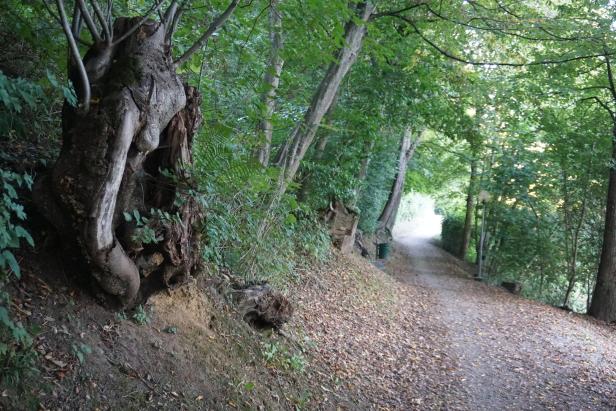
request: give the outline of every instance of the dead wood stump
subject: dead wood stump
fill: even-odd
[[[363,233],[359,230],[357,230],[355,236],[355,246],[360,250],[361,254],[362,257],[366,258],[370,258],[370,254],[366,246],[365,245],[363,238]]]
[[[335,247],[342,251],[343,254],[347,254],[351,253],[355,242],[355,235],[359,221],[359,217],[357,212],[346,206],[341,201],[337,200],[329,207],[324,216],[324,221],[328,224],[331,237]]]
[[[274,290],[267,284],[254,285],[235,291],[235,299],[243,319],[254,328],[259,330],[274,329],[278,329],[285,323],[289,321],[293,313],[293,307],[290,302],[284,295]]]

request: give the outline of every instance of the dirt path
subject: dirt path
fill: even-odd
[[[514,296],[504,291],[472,280],[468,270],[450,255],[425,240],[409,237],[399,237],[397,241],[397,249],[407,264],[407,269],[400,269],[400,261],[395,265],[399,268],[393,273],[400,281],[434,292],[437,302],[434,317],[447,331],[450,342],[451,357],[458,363],[455,371],[447,377],[462,381],[468,406],[472,410],[531,409],[568,409],[575,410],[616,409],[616,330],[583,317]]]

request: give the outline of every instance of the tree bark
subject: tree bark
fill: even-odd
[[[321,136],[318,140],[315,148],[314,159],[318,161],[322,160],[328,143],[331,135],[331,129],[333,125],[334,121],[334,112],[338,102],[339,92],[337,92],[334,96],[332,101],[324,117],[326,125],[325,129]]]
[[[586,214],[590,175],[593,161],[593,157],[590,155],[587,167],[585,178],[585,189],[583,194],[581,207],[578,216],[574,215],[573,208],[571,204],[571,196],[569,192],[564,159],[561,166],[563,169],[563,183],[564,213],[565,227],[567,234],[565,237],[568,250],[569,262],[568,260],[569,272],[568,284],[564,298],[563,303],[564,308],[568,307],[568,302],[571,294],[578,279],[577,268],[577,264],[579,248],[580,232],[586,216]],[[593,152],[595,146],[593,143]]]
[[[477,160],[473,159],[471,162],[471,170],[469,182],[469,185],[466,202],[466,208],[465,221],[463,231],[462,240],[458,254],[459,259],[465,259],[470,241],[472,224],[473,224],[474,202],[474,197],[476,189],[477,165]]]
[[[184,169],[191,164],[191,146],[193,134],[200,125],[200,96],[195,89],[184,86],[177,75],[165,38],[166,30],[163,23],[147,21],[117,44],[92,46],[83,59],[92,93],[89,110],[76,109],[65,102],[62,118],[62,147],[59,157],[50,172],[36,182],[35,199],[41,211],[67,241],[74,244],[100,286],[105,292],[115,297],[123,307],[135,304],[141,290],[144,294],[153,287],[173,285],[194,272],[199,264],[199,236],[196,227],[200,211],[196,201],[179,190],[180,183],[191,184]],[[141,18],[117,18],[113,28],[113,38],[123,38]],[[79,84],[75,76],[80,74],[71,67],[69,74],[74,84]]]
[[[302,160],[312,142],[324,116],[331,105],[342,81],[355,61],[360,49],[367,30],[366,25],[375,8],[371,3],[367,2],[360,5],[359,15],[347,23],[345,30],[345,40],[344,45],[337,54],[335,60],[329,67],[316,92],[308,109],[302,121],[297,124],[289,138],[278,153],[275,162],[281,169],[281,177],[276,197],[279,197],[285,193],[288,186],[294,178]]]
[[[577,279],[576,276],[575,272],[569,274],[568,282],[566,291],[563,300],[562,307],[564,308],[568,308],[568,304],[569,300]]]
[[[407,128],[402,138],[400,146],[400,151],[398,163],[398,169],[388,199],[378,220],[377,230],[387,229],[391,232],[395,223],[396,218],[401,199],[404,189],[404,185],[408,163],[412,157],[420,141],[418,137],[412,138],[411,128]]]
[[[330,129],[334,123],[333,118],[333,114],[337,104],[339,93],[336,93],[330,106],[323,119],[326,125],[325,130],[321,130],[321,135],[318,139],[314,149],[313,160],[316,162],[320,162],[323,158],[331,133]],[[303,175],[300,169],[301,187],[297,195],[298,200],[301,202],[305,201],[312,188],[313,178],[313,172],[308,172]]]
[[[284,62],[281,56],[281,50],[283,46],[282,33],[282,22],[281,17],[277,9],[278,0],[273,0],[270,2],[269,19],[270,29],[270,41],[271,45],[269,63],[264,78],[266,89],[262,96],[261,101],[263,108],[262,118],[258,126],[258,132],[261,139],[261,146],[258,151],[257,156],[258,160],[262,166],[267,167],[269,164],[273,131],[272,117],[275,111],[276,102],[275,100],[282,70]]]
[[[358,180],[361,184],[366,179],[369,165],[370,163],[372,150],[373,150],[375,142],[373,139],[368,142],[364,144],[364,150],[358,174]]]
[[[609,170],[609,178],[605,221],[602,250],[596,284],[589,312],[590,315],[601,320],[612,322],[616,321],[616,169],[612,163]],[[612,139],[612,160],[616,161],[616,124],[614,124]]]

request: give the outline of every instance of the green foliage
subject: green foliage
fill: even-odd
[[[242,151],[244,136],[230,133],[225,127],[215,127],[210,129],[206,128],[198,137],[195,147],[195,166],[193,171],[198,187],[193,194],[205,210],[203,230],[204,237],[203,256],[208,261],[231,268],[233,272],[249,280],[267,280],[284,286],[289,278],[293,278],[298,263],[306,264],[312,261],[323,261],[329,257],[330,239],[325,229],[317,220],[317,214],[305,206],[299,204],[292,193],[284,195],[273,208],[269,206],[278,177],[278,169],[264,169],[252,159],[252,151]]]
[[[151,319],[149,314],[146,310],[143,305],[138,305],[135,309],[132,315],[132,318],[136,324],[141,325],[146,325],[150,323]]]
[[[2,199],[0,203],[0,270],[5,273],[9,269],[18,279],[20,276],[20,271],[19,266],[11,249],[16,249],[20,247],[20,239],[25,240],[30,246],[34,246],[34,241],[26,229],[14,221],[25,221],[26,215],[22,205],[17,202],[18,195],[15,187],[24,187],[30,189],[32,184],[32,178],[26,174],[22,176],[13,172],[7,171],[0,169],[0,184],[2,184]]]
[[[450,253],[457,255],[461,245],[464,226],[464,215],[452,214],[447,216],[443,219],[441,238],[441,246]]]
[[[118,321],[126,321],[128,318],[125,311],[118,311],[120,312],[116,312],[114,316],[117,322]]]
[[[155,244],[163,240],[163,237],[157,233],[157,227],[159,222],[165,222],[181,224],[181,218],[176,214],[171,214],[162,210],[152,208],[149,213],[150,217],[143,216],[138,210],[132,210],[132,212],[124,212],[123,215],[126,222],[134,222],[137,228],[132,236],[132,240],[139,243],[148,244]]]
[[[273,343],[268,343],[264,344],[262,354],[265,360],[269,363],[273,362],[277,355],[279,350],[279,345],[276,343],[271,342]]]
[[[23,79],[10,79],[0,71],[0,101],[6,110],[14,115],[21,113],[25,107],[32,109],[36,108],[37,101],[43,94],[42,88],[38,85]]]
[[[360,217],[359,227],[363,232],[372,233],[377,229],[377,221],[387,200],[392,187],[396,172],[398,150],[400,135],[392,135],[390,134],[376,146],[372,155],[371,160],[366,179],[361,188],[357,208],[361,210]]]
[[[163,329],[163,332],[170,334],[177,334],[178,330],[176,326],[168,326]]]
[[[47,77],[35,82],[28,79],[7,77],[0,69],[0,134],[4,139],[2,149],[0,153],[0,164],[12,166],[20,170],[26,169],[26,165],[44,163],[54,155],[56,150],[48,144],[56,136],[54,132],[59,124],[57,113],[59,102],[54,91],[66,89],[66,94],[70,97],[70,89],[61,86],[51,73],[47,71]],[[12,144],[11,151],[4,148],[6,144]]]
[[[262,355],[264,359],[268,364],[285,369],[289,369],[297,373],[303,373],[307,365],[307,359],[300,353],[291,353],[286,347],[275,341],[263,344]]]
[[[21,240],[25,240],[30,246],[34,246],[33,239],[23,226],[18,223],[26,221],[26,215],[22,205],[18,203],[18,195],[15,187],[31,188],[32,180],[29,175],[21,175],[0,169],[0,178],[2,201],[0,201],[0,361],[3,365],[0,371],[0,378],[2,382],[10,385],[17,385],[27,376],[36,372],[36,353],[32,347],[33,340],[31,336],[20,322],[16,322],[11,318],[9,310],[11,300],[6,288],[10,281],[14,278],[20,279],[21,274],[20,267],[13,252],[21,246]]]
[[[301,373],[303,373],[306,367],[306,360],[303,355],[299,354],[293,354],[293,355],[289,357],[286,360],[287,365],[288,363],[289,368],[296,372]]]
[[[92,351],[91,347],[86,344],[81,343],[79,344],[72,344],[71,346],[73,354],[74,354],[79,361],[80,364],[84,364],[86,356],[92,353]]]
[[[316,210],[326,209],[331,201],[335,199],[341,200],[345,204],[351,204],[356,203],[357,197],[357,189],[358,185],[356,165],[352,158],[340,159],[336,162],[326,158],[319,162],[304,162],[302,170],[307,176],[310,192],[310,196],[303,200]]]
[[[476,118],[480,141],[476,135],[469,134],[468,143],[451,145],[441,136],[420,148],[416,159],[423,164],[411,173],[410,184],[436,198],[440,211],[447,216],[443,229],[443,247],[455,252],[459,245],[469,173],[468,166],[472,158],[479,159],[479,189],[486,190],[493,196],[486,206],[486,221],[485,268],[489,281],[497,284],[504,280],[522,282],[524,295],[558,306],[563,305],[569,282],[574,286],[565,304],[578,311],[585,312],[593,288],[601,242],[605,193],[605,172],[610,150],[605,130],[611,128],[599,110],[591,110],[582,104],[564,105],[556,97],[548,105],[544,98],[536,99],[519,85],[514,89],[501,88],[503,95],[486,103]],[[485,83],[503,84],[508,76],[514,76],[527,87],[532,88],[536,78],[521,74],[489,72],[482,74]],[[474,231],[472,241],[477,244],[479,233]],[[514,102],[512,108],[512,100],[525,98],[525,103]]]
[[[255,148],[263,142],[257,126],[263,118],[263,97],[270,45],[266,0],[255,0],[242,5],[199,53],[177,70],[188,83],[197,87],[203,95],[204,126],[194,143],[194,186],[188,191],[204,208],[202,256],[209,262],[228,267],[248,280],[267,279],[285,283],[305,261],[325,261],[329,252],[329,236],[319,220],[331,201],[340,200],[360,211],[360,229],[373,233],[395,176],[399,138],[405,128],[427,135],[408,168],[405,190],[431,194],[444,217],[443,247],[458,251],[471,161],[479,163],[478,189],[488,190],[494,197],[486,207],[487,271],[492,281],[508,279],[524,282],[527,295],[556,304],[571,280],[574,287],[570,303],[582,312],[594,284],[604,212],[604,202],[613,122],[608,113],[615,106],[605,59],[616,46],[613,34],[614,2],[531,1],[483,7],[471,2],[424,2],[415,8],[400,0],[378,3],[379,13],[397,9],[404,20],[385,15],[371,21],[361,52],[337,94],[337,103],[320,126],[317,137],[328,140],[322,153],[310,147],[295,182],[281,199],[277,196],[280,168],[259,166],[254,159]],[[74,105],[76,96],[66,77],[65,41],[61,31],[40,2],[6,1],[7,12],[0,17],[0,33],[9,40],[0,46],[4,72],[0,72],[0,133],[17,148],[24,137],[33,140],[54,140],[49,130],[57,130],[60,98]],[[302,119],[325,70],[343,44],[345,26],[354,10],[343,0],[312,0],[278,3],[282,24],[284,66],[275,99],[277,105],[273,118],[273,154],[287,141],[298,120]],[[187,8],[172,42],[172,55],[179,56],[192,45],[205,25],[229,4],[223,0],[214,0],[205,7]],[[32,240],[15,219],[21,219],[10,191],[10,183],[3,207],[13,213],[1,220],[6,228],[0,235],[0,268],[20,274],[12,249],[21,239]],[[137,226],[133,240],[148,244],[160,242],[159,223],[177,219],[158,210],[133,210],[123,216]],[[115,3],[115,15],[137,16],[148,10],[147,2],[130,0]],[[458,64],[465,60],[509,63],[505,66]],[[0,159],[20,163],[10,150],[2,150]],[[38,157],[53,157],[55,147],[39,151]],[[567,64],[530,64],[541,61],[567,60]],[[365,179],[360,167],[370,160]],[[92,40],[84,30],[85,42]]]
[[[68,86],[61,84],[54,74],[48,70],[46,72],[46,77],[49,82],[54,89],[60,90],[65,101],[71,106],[76,107],[78,103],[74,88],[73,89],[72,84]]]

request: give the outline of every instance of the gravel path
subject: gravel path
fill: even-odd
[[[450,356],[457,364],[455,370],[444,378],[459,380],[466,391],[459,400],[473,410],[534,409],[582,410],[616,409],[616,328],[604,325],[587,318],[512,295],[503,290],[474,281],[469,274],[469,269],[446,252],[424,240],[411,237],[399,237],[396,244],[396,255],[385,269],[399,280],[434,294],[437,304],[434,308],[434,321],[448,333]]]

